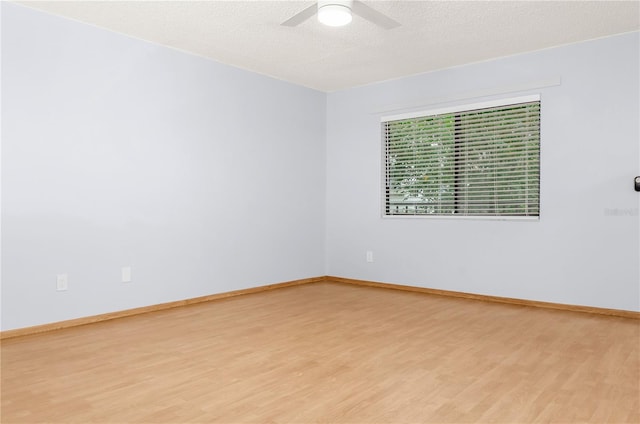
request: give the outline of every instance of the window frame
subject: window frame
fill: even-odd
[[[542,176],[539,174],[539,189],[538,196],[539,208],[537,216],[495,215],[436,214],[387,214],[386,190],[387,180],[387,169],[386,146],[385,123],[391,121],[404,120],[430,116],[465,112],[482,109],[520,104],[522,103],[541,102],[541,94],[532,94],[523,96],[496,99],[482,102],[469,103],[437,108],[380,116],[381,163],[380,210],[382,219],[434,219],[508,221],[540,221],[542,207],[541,188]],[[539,152],[540,156],[539,165],[541,170],[542,136],[542,108],[540,108],[540,127]]]

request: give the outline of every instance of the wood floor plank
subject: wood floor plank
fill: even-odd
[[[223,423],[536,423],[640,423],[640,324],[638,320],[475,301],[385,289],[330,283],[315,283],[178,308],[1,341],[1,423],[186,423],[190,422]]]

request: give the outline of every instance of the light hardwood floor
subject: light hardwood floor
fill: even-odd
[[[1,423],[38,422],[79,423],[321,423],[525,423],[532,422],[559,423],[640,423],[640,320],[475,301],[334,283],[313,283],[2,341]]]

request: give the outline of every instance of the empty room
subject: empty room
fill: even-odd
[[[640,423],[640,1],[331,1],[1,1],[1,17],[1,423]]]

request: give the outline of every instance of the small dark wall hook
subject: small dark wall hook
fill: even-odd
[[[640,192],[640,176],[636,176],[634,180],[635,190],[635,191]]]

